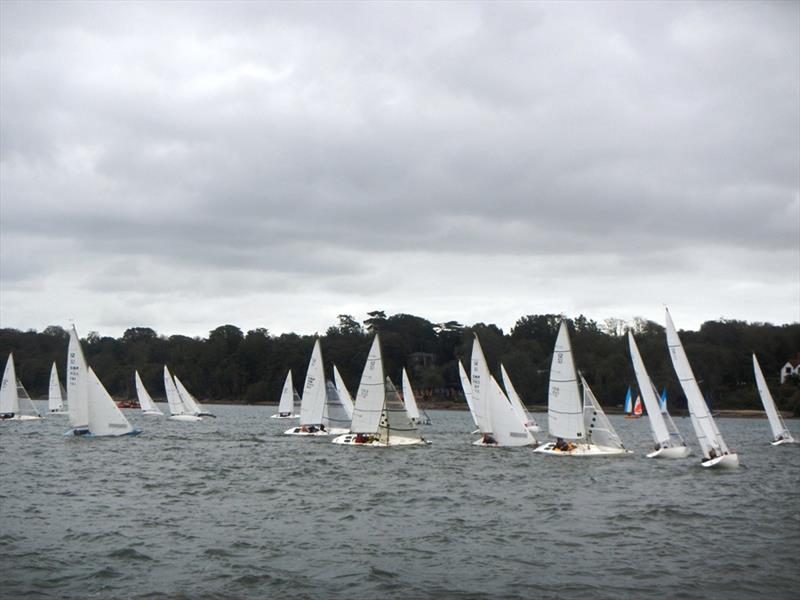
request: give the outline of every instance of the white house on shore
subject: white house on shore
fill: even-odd
[[[781,369],[780,382],[782,385],[789,377],[794,376],[800,377],[800,352],[794,359],[790,359]]]

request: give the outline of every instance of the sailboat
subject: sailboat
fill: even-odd
[[[629,385],[627,388],[623,411],[627,419],[631,414],[633,409],[632,394],[632,390]]]
[[[625,413],[625,418],[640,418],[643,414],[643,408],[641,396],[637,395],[635,402],[632,401],[632,395],[631,388],[629,385],[628,387],[626,395],[624,411]]]
[[[13,353],[9,353],[0,389],[0,420],[13,420],[17,421],[28,420],[39,420],[42,418],[21,382],[17,379],[16,374],[13,357]],[[20,399],[25,400],[31,412],[23,413],[20,404]]]
[[[639,388],[644,399],[651,430],[655,444],[655,450],[645,456],[648,458],[684,458],[690,455],[692,451],[686,445],[665,406],[662,410],[657,392],[646,370],[643,361],[632,333],[629,330],[628,335],[629,348],[634,370]]]
[[[186,405],[176,385],[176,383],[165,364],[163,373],[166,396],[171,415],[167,418],[171,420],[187,422],[195,422],[204,420],[196,412],[195,407]]]
[[[581,400],[574,361],[566,322],[562,320],[556,340],[551,366],[548,399],[548,408],[549,434],[557,438],[557,442],[549,442],[534,450],[548,455],[589,457],[604,456],[622,456],[632,452],[625,449],[585,380],[581,377],[583,388],[583,404]]]
[[[51,368],[48,397],[48,412],[53,415],[58,414],[67,414],[64,405],[64,397],[66,393],[59,379],[56,364],[54,361]]]
[[[528,412],[523,403],[502,363],[500,366],[502,380],[509,399],[514,409],[522,420],[528,430],[532,432],[539,432],[540,428],[538,424],[535,420]]]
[[[277,414],[270,415],[272,419],[290,419],[299,418],[300,397],[293,385],[292,371],[290,369],[287,374],[279,402]]]
[[[354,402],[335,364],[333,366],[334,381],[335,386],[339,394],[340,400],[348,415],[348,419],[351,421],[353,416],[354,408]]]
[[[189,411],[190,413],[200,417],[210,417],[215,418],[217,416],[203,408],[197,400],[186,388],[176,374],[174,377],[174,381],[180,395],[182,401]]]
[[[336,444],[357,446],[378,447],[421,445],[429,443],[421,438],[394,385],[384,373],[379,336],[376,334],[369,352],[356,397],[350,433],[338,436],[332,442]]]
[[[799,443],[793,437],[776,408],[774,401],[770,392],[755,354],[753,354],[753,364],[755,377],[757,388],[765,410],[772,432],[773,438],[770,444],[776,446],[791,443]]]
[[[407,372],[403,367],[401,376],[402,384],[402,395],[405,406],[413,422],[418,425],[431,425],[431,420],[427,413],[423,410],[421,416]]]
[[[666,314],[666,331],[668,348],[674,369],[687,400],[691,421],[701,447],[703,458],[701,463],[703,467],[735,468],[739,466],[738,454],[730,451],[718,429],[700,390],[671,317],[667,309]]]
[[[477,335],[475,335],[472,351],[471,364],[471,381],[472,403],[476,410],[479,431],[483,436],[472,445],[487,447],[510,447],[536,445],[537,441],[527,428],[523,419],[514,408],[490,372]]]
[[[285,435],[314,436],[323,436],[328,435],[324,422],[325,410],[328,397],[320,342],[318,338],[314,345],[308,367],[301,402],[300,425],[284,432]]]
[[[140,407],[143,415],[152,416],[163,416],[163,412],[156,406],[152,398],[146,389],[137,370],[135,370],[135,386]]]
[[[142,430],[132,427],[92,369],[88,368],[74,324],[70,332],[67,369],[68,377],[67,383],[69,415],[71,429],[64,434],[70,436],[93,437],[113,437],[138,435]]]
[[[470,377],[466,372],[460,360],[458,361],[459,375],[463,391],[474,425],[478,428],[478,422],[472,402],[472,390]],[[471,432],[473,434],[478,432],[481,430],[477,429]]]

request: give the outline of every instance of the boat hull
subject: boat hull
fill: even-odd
[[[213,414],[209,412],[200,412],[196,415],[200,417],[205,417],[216,418],[216,415]]]
[[[93,438],[129,437],[138,435],[142,433],[142,429],[135,428],[130,431],[120,434],[96,435],[92,433],[87,428],[74,428],[64,433],[64,436],[70,437]]]
[[[167,418],[170,420],[186,422],[192,422],[203,421],[202,417],[194,415],[173,415]]]
[[[68,411],[58,410],[51,410],[53,411],[48,411],[48,413],[46,414],[53,415],[67,415],[68,413]]]
[[[702,467],[707,468],[720,468],[724,469],[739,468],[739,463],[738,454],[734,453],[724,455],[708,460],[701,462]]]
[[[686,446],[680,446],[678,447],[673,447],[661,448],[646,455],[646,458],[659,458],[674,459],[685,458],[691,455],[691,449]]]
[[[42,416],[32,415],[15,415],[11,417],[3,418],[2,421],[25,421],[42,420]]]
[[[783,439],[771,442],[770,443],[771,446],[778,446],[788,444],[796,444],[800,443],[796,440],[792,438],[788,439]]]
[[[299,415],[290,415],[282,416],[278,414],[274,414],[270,416],[270,418],[275,419],[297,419],[301,416]]]
[[[313,437],[326,436],[330,435],[329,432],[317,430],[313,432],[306,431],[302,431],[300,427],[294,427],[284,432],[284,435],[304,436],[309,437],[307,436]]]
[[[632,455],[632,450],[604,447],[593,444],[577,444],[573,450],[567,451],[562,451],[555,448],[555,442],[549,442],[538,447],[533,451],[540,453],[553,456],[593,457],[620,457]]]
[[[163,416],[163,413],[155,411],[142,411],[143,416],[155,416],[153,417]]]
[[[357,436],[349,433],[341,435],[332,440],[333,444],[365,447],[390,447],[401,446],[424,445],[429,445],[431,442],[417,438],[409,438],[395,437],[391,438],[388,444],[377,439],[367,442],[356,442]]]

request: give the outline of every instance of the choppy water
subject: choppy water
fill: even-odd
[[[611,417],[625,443],[637,453],[626,459],[561,459],[534,454],[528,449],[471,448],[471,422],[466,412],[431,412],[435,424],[422,430],[433,446],[385,450],[334,446],[326,438],[304,439],[279,435],[293,422],[268,419],[273,408],[217,406],[218,419],[195,424],[143,417],[136,411],[125,411],[145,432],[138,437],[109,440],[63,438],[67,417],[52,417],[42,423],[0,423],[0,596],[7,598],[354,598],[719,598],[793,598],[800,587],[800,447],[769,447],[767,420],[721,419],[718,423],[730,446],[739,451],[745,468],[729,472],[701,470],[697,457],[675,461],[646,460],[650,439],[646,421]],[[678,419],[678,425],[692,441],[688,419]]]

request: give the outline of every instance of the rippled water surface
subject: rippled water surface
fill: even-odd
[[[279,435],[294,422],[268,419],[273,407],[217,406],[219,418],[192,424],[126,413],[145,432],[137,437],[111,440],[65,439],[66,417],[52,417],[41,423],[0,423],[0,596],[7,598],[265,598],[270,597],[317,598],[795,598],[800,585],[800,446],[770,448],[767,420],[721,419],[718,424],[730,446],[739,451],[744,468],[728,472],[705,471],[696,457],[668,462],[643,458],[651,444],[646,421],[611,417],[622,438],[637,454],[625,459],[562,459],[534,454],[528,449],[472,448],[471,423],[467,412],[431,412],[435,425],[421,428],[431,447],[382,449],[333,446],[326,438],[305,439]],[[696,447],[688,419],[677,419],[679,428]]]

